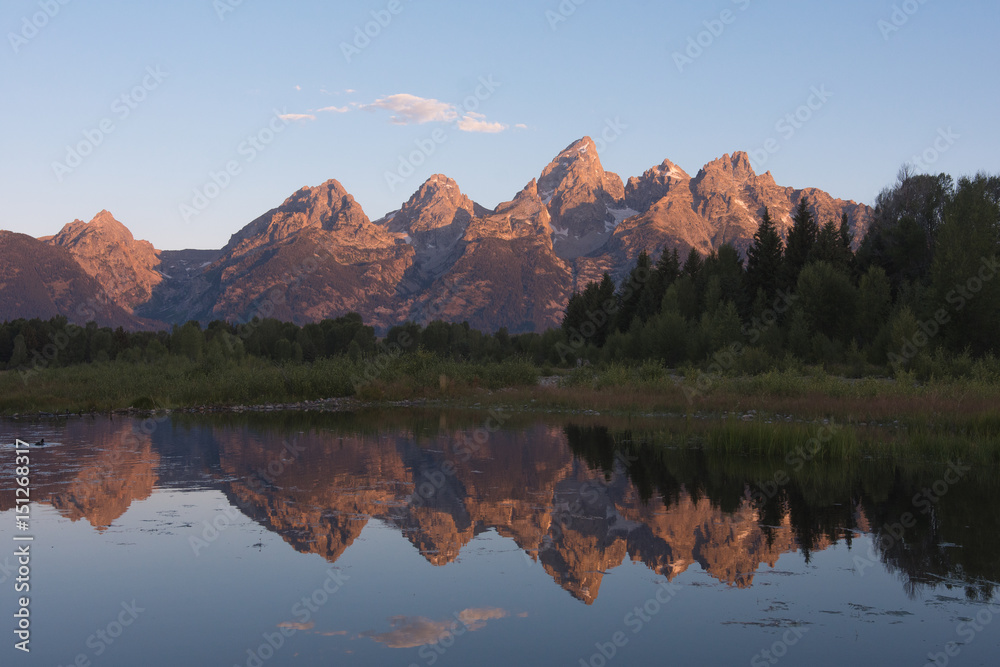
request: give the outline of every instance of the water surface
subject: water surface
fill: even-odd
[[[1000,607],[993,588],[1000,579],[1000,518],[995,471],[965,469],[957,461],[859,461],[801,466],[646,445],[621,425],[589,419],[397,411],[388,413],[162,417],[158,420],[91,418],[38,422],[0,422],[0,592],[0,612],[5,620],[3,664],[54,665],[409,665],[925,665],[935,656],[939,664],[992,665],[1000,663]],[[31,654],[15,649],[13,438],[52,443],[32,453]]]

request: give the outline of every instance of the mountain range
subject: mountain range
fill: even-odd
[[[380,332],[409,319],[425,324],[435,319],[465,321],[478,330],[539,331],[559,325],[569,296],[606,271],[618,280],[627,274],[641,250],[654,255],[677,247],[683,259],[692,248],[706,255],[727,242],[745,253],[766,206],[782,235],[792,226],[791,214],[804,197],[821,223],[846,215],[858,240],[869,226],[873,210],[862,204],[836,199],[820,189],[777,186],[770,173],[756,174],[746,153],[740,151],[708,163],[694,177],[668,160],[627,181],[603,168],[594,142],[586,136],[565,149],[509,201],[489,210],[463,194],[454,179],[434,174],[399,209],[374,222],[337,179],[300,190],[235,233],[221,250],[162,251],[138,239],[108,211],[101,211],[89,223],[75,220],[53,236],[38,238],[0,231],[0,320],[65,315],[72,321],[148,330],[191,320],[249,321],[254,316],[270,316],[300,324],[357,312]]]

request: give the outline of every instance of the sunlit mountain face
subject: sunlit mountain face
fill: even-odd
[[[72,221],[53,236],[36,239],[23,235],[1,235],[0,278],[19,298],[0,301],[0,319],[61,314],[82,325],[92,318],[101,324],[136,329],[211,320],[246,321],[264,305],[271,317],[303,324],[356,312],[380,332],[407,321],[465,321],[478,330],[541,331],[560,325],[569,296],[608,271],[617,281],[626,276],[643,250],[655,257],[677,248],[683,259],[692,248],[706,256],[726,243],[743,253],[750,245],[766,208],[783,236],[790,229],[795,208],[804,199],[820,224],[846,217],[858,243],[871,222],[872,210],[868,206],[838,199],[820,189],[779,186],[769,172],[757,175],[746,152],[735,152],[706,164],[692,176],[669,160],[625,181],[604,168],[595,141],[585,136],[565,148],[511,199],[489,210],[462,193],[458,182],[439,173],[430,177],[396,210],[374,221],[338,179],[303,187],[252,221],[242,223],[222,249],[165,251],[137,238],[107,210],[88,221]],[[91,303],[89,310],[77,312],[79,303]],[[28,275],[32,282],[17,289]]]

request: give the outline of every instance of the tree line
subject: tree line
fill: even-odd
[[[682,263],[677,249],[663,252],[655,262],[643,252],[629,275],[617,287],[608,275],[571,297],[562,325],[566,340],[562,356],[598,361],[658,359],[669,366],[701,362],[735,345],[747,370],[766,370],[790,358],[809,363],[909,369],[942,354],[972,358],[997,353],[1000,318],[1000,281],[995,280],[1000,264],[1000,177],[982,174],[956,182],[949,176],[916,175],[903,168],[896,183],[878,195],[871,225],[856,247],[848,218],[820,224],[803,196],[784,240],[766,208],[745,260],[728,244],[704,257],[693,248]]]

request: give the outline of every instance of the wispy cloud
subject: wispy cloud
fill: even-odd
[[[469,112],[462,117],[458,122],[458,127],[461,131],[477,133],[491,133],[491,134],[503,132],[508,126],[498,122],[488,122],[483,114],[473,112]]]
[[[459,116],[454,106],[434,99],[429,99],[403,93],[392,95],[377,100],[360,108],[368,110],[382,109],[391,111],[395,114],[391,117],[394,124],[400,125],[421,124],[432,122],[449,122],[454,120]]]
[[[510,127],[504,123],[488,121],[485,115],[476,112],[463,110],[455,105],[430,98],[424,98],[411,94],[401,93],[384,97],[367,104],[352,101],[343,106],[329,106],[317,109],[310,109],[308,113],[286,114],[280,117],[291,121],[316,121],[316,114],[325,113],[345,114],[356,108],[372,112],[379,111],[388,111],[392,113],[390,117],[393,124],[402,126],[417,125],[434,122],[454,124],[461,132],[494,134],[506,131]],[[517,129],[526,129],[526,125],[518,124]],[[350,89],[344,92],[356,92]]]

